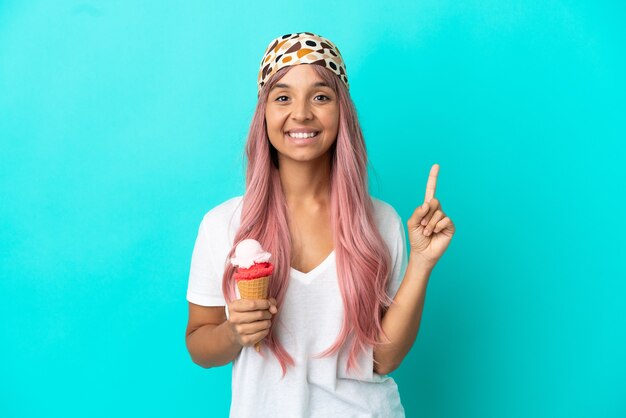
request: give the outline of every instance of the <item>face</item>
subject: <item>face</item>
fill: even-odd
[[[315,72],[312,67],[315,64],[299,64],[291,68],[269,93],[265,116],[269,139],[272,145],[277,149],[279,161],[286,159],[298,161],[309,161],[325,157],[329,149],[337,137],[339,121],[339,108],[336,94]],[[315,134],[312,138],[311,133]]]

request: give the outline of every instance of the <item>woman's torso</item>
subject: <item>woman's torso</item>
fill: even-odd
[[[268,348],[261,344],[261,355],[250,347],[244,347],[233,363],[231,417],[264,416],[285,417],[403,417],[404,413],[396,383],[391,377],[373,373],[373,350],[370,346],[356,359],[360,370],[346,370],[350,344],[346,344],[335,355],[319,358],[314,357],[334,344],[343,326],[344,308],[336,271],[336,255],[333,245],[329,212],[323,208],[308,211],[301,208],[292,208],[290,226],[292,241],[292,261],[289,284],[275,328],[276,336],[295,362],[295,368],[290,366],[284,378],[279,363]],[[237,205],[230,226],[230,234],[233,238],[240,222],[241,197],[229,203]],[[374,206],[380,210],[387,209],[378,203]],[[382,231],[384,237],[389,237],[391,233]]]

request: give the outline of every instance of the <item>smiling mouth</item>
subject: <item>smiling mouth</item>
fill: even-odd
[[[285,135],[288,141],[295,145],[300,146],[305,146],[311,144],[316,143],[320,135],[320,131],[316,131],[311,137],[309,133],[306,135],[298,133],[291,134],[286,132]]]
[[[318,136],[320,132],[321,131],[313,131],[310,133],[296,133],[286,132],[286,136],[287,135],[292,138],[297,139],[306,139]]]

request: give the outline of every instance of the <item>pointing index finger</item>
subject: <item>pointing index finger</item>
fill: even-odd
[[[429,202],[435,195],[437,179],[439,170],[439,164],[433,164],[430,170],[426,188],[425,197],[425,202]]]

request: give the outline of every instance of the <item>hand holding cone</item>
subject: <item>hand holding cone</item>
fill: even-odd
[[[264,299],[268,298],[269,279],[273,269],[273,265],[269,261],[271,254],[263,250],[261,244],[257,241],[253,239],[247,239],[240,242],[235,249],[235,257],[231,258],[231,263],[238,267],[234,275],[239,291],[241,298],[251,300]],[[255,343],[255,351],[260,352],[260,342]]]

